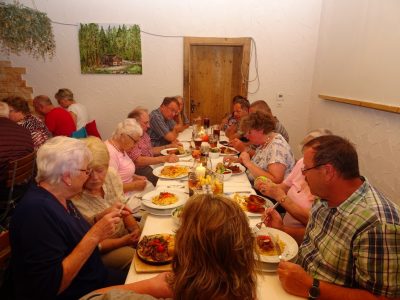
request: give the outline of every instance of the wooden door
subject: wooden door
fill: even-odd
[[[212,124],[220,123],[225,114],[230,113],[232,98],[237,95],[241,95],[247,98],[248,79],[250,55],[250,38],[202,38],[186,37],[184,40],[184,95],[186,111],[191,121],[197,116],[209,117]]]

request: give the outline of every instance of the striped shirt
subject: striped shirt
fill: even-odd
[[[367,290],[374,294],[389,297],[400,297],[400,218],[399,207],[388,200],[370,185],[366,178],[362,178],[364,182],[347,200],[337,207],[328,207],[327,201],[319,199],[313,207],[312,212],[298,256],[298,263],[313,277],[341,286],[363,289]]]
[[[135,145],[131,151],[127,152],[128,155],[134,162],[141,156],[153,157],[154,155],[152,150],[151,141],[150,137],[147,132],[144,132],[142,136],[139,140]]]
[[[31,134],[35,149],[36,150],[48,139],[52,136],[44,123],[44,122],[35,116],[29,114],[27,115],[26,115],[22,121],[18,123],[18,124],[27,129],[28,129]]]

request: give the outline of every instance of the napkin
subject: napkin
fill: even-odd
[[[140,191],[133,191],[125,193],[125,196],[130,198],[129,199],[127,203],[128,207],[131,209],[134,214],[139,211],[139,210],[141,206],[141,197],[147,193],[155,189],[152,183],[148,181],[147,180],[144,190]]]

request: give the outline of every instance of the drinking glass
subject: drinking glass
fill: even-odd
[[[211,187],[213,194],[218,195],[223,194],[224,179],[223,174],[215,173],[215,171],[212,175],[212,187]]]
[[[220,136],[220,126],[219,124],[215,124],[213,127],[213,135],[216,135],[218,140],[219,140]]]
[[[203,125],[205,129],[208,129],[210,126],[210,119],[207,117],[206,116],[203,120]]]
[[[188,173],[188,182],[189,196],[193,196],[195,194],[202,190],[201,189],[200,181],[198,177],[194,171],[192,171]]]
[[[210,136],[209,139],[209,143],[211,148],[213,148],[217,147],[218,141],[218,136],[214,134]]]

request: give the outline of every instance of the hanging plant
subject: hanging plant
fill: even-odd
[[[8,4],[0,3],[0,51],[1,51],[7,54],[13,53],[18,55],[24,51],[36,58],[42,57],[44,60],[46,55],[52,58],[55,52],[55,45],[54,36],[52,30],[51,21],[45,13],[16,4]]]

